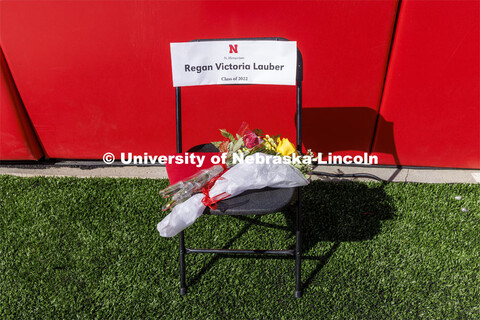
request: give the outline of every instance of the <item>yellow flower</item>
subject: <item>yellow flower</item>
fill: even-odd
[[[296,152],[295,146],[286,138],[282,138],[281,141],[279,137],[278,142],[278,146],[276,151],[280,153],[283,156],[289,156]]]
[[[274,141],[269,135],[265,135],[264,144],[264,145],[267,150],[272,150],[276,151],[276,145]]]

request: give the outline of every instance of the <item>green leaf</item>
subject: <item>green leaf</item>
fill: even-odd
[[[212,144],[218,149],[223,142],[224,141],[214,141],[216,142],[211,142],[211,144]]]
[[[233,135],[224,129],[220,129],[220,131],[222,135],[223,136],[231,140],[232,142],[236,140],[235,139]]]
[[[241,138],[239,139],[233,144],[232,148],[232,152],[235,152],[242,147],[243,143],[243,139]]]

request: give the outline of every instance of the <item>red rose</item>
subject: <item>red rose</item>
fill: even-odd
[[[244,134],[244,136],[243,137],[245,145],[248,148],[252,148],[256,146],[261,143],[261,139],[253,132],[249,130]]]

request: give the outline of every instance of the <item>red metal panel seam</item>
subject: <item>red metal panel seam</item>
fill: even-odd
[[[388,54],[387,62],[383,84],[378,110],[373,133],[370,147],[369,152],[371,154],[373,150],[374,143],[376,138],[378,124],[380,117],[380,113],[382,105],[384,94],[386,82],[390,64],[391,57],[393,49],[399,18],[401,7],[402,0],[399,0],[398,2],[396,15],[392,32],[391,43],[390,48]],[[395,159],[397,167],[399,166],[398,159]]]
[[[29,127],[31,131],[31,136],[28,131],[29,129],[22,125],[22,130],[25,137],[25,140],[34,157],[37,150],[41,152],[39,160],[46,155],[43,145],[40,140],[26,109],[22,99],[14,81],[10,68],[3,51],[3,50],[0,44],[0,57],[5,67],[6,76],[8,79],[7,84],[10,88],[10,91],[15,95],[16,95],[19,101],[19,108],[22,109],[15,108],[17,115],[18,119],[24,119],[26,123]]]

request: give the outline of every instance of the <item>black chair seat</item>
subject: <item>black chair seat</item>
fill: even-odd
[[[262,215],[270,213],[274,213],[280,211],[290,203],[294,195],[296,188],[267,188],[257,190],[248,190],[237,196],[223,200],[217,203],[217,210],[212,210],[207,207],[204,212],[204,214],[218,215]]]

